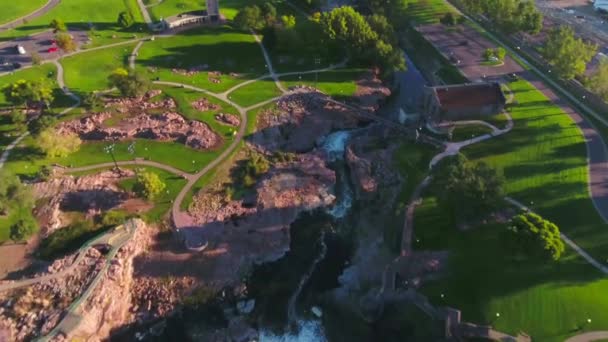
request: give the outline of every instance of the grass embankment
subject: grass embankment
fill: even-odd
[[[137,68],[142,71],[151,78],[158,78],[162,81],[169,81],[188,84],[215,92],[222,92],[243,81],[266,73],[265,62],[261,50],[251,34],[239,32],[228,26],[199,28],[184,32],[170,38],[159,38],[154,41],[145,42],[139,52],[137,60]],[[206,69],[189,76],[174,72],[173,69],[180,69],[187,70],[193,68]],[[209,74],[209,70],[220,72],[220,76]]]
[[[2,5],[2,11],[0,11],[0,25],[7,23],[29,14],[44,6],[48,0],[30,0],[28,1],[8,1]]]
[[[128,68],[128,59],[132,52],[136,44],[132,43],[110,48],[83,53],[60,60],[65,72],[64,76],[66,85],[73,91],[82,95],[94,91],[106,90],[110,87],[108,83],[108,76],[117,68]]]
[[[154,21],[158,21],[162,18],[166,18],[182,13],[193,11],[198,11],[206,8],[206,0],[148,0],[146,5],[150,6],[148,9],[151,17]]]
[[[132,38],[134,34],[142,34],[145,32],[143,23],[143,19],[135,0],[62,0],[58,5],[45,14],[19,27],[0,33],[0,41],[10,40],[19,37],[23,37],[49,29],[49,23],[54,19],[61,19],[67,24],[68,28],[89,31],[92,42],[91,46],[96,46],[119,42]],[[119,13],[127,10],[131,10],[138,24],[126,30],[119,27],[117,21]],[[94,31],[90,31],[90,25],[94,26]],[[31,1],[22,1],[28,3]]]
[[[229,94],[229,98],[240,106],[245,107],[251,106],[276,97],[281,96],[281,91],[276,86],[272,79],[263,79],[237,89]]]
[[[408,20],[412,21],[415,25],[429,24],[438,23],[440,18],[446,13],[453,12],[452,7],[447,4],[445,0],[405,0],[408,4],[408,9],[407,14]]]
[[[459,141],[463,141],[477,137],[482,135],[491,133],[493,131],[489,127],[481,125],[467,125],[465,126],[456,126],[452,133],[452,141],[458,142]]]
[[[301,85],[314,87],[325,93],[333,98],[338,100],[354,96],[357,89],[356,81],[367,71],[363,69],[340,69],[322,72],[316,74],[310,74],[296,75],[281,77],[281,80],[284,87],[288,89],[288,88]]]
[[[515,334],[521,330],[542,341],[562,341],[581,327],[589,317],[593,323],[584,326],[584,330],[598,330],[608,325],[608,301],[602,294],[608,290],[608,280],[603,279],[600,273],[569,249],[558,263],[514,262],[503,246],[501,231],[506,227],[499,225],[487,225],[464,232],[457,231],[451,217],[439,208],[433,197],[427,197],[416,213],[415,233],[420,242],[415,247],[419,249],[446,249],[451,252],[449,276],[424,288],[436,304],[448,305],[461,309],[465,320],[491,324],[498,329]],[[507,181],[505,189],[507,194],[525,203],[556,224],[586,250],[597,256],[605,255],[608,232],[595,211],[588,194],[586,154],[583,136],[573,121],[559,108],[555,106],[541,93],[525,81],[518,81],[510,84],[518,103],[510,109],[515,125],[512,131],[504,135],[464,149],[463,154],[475,161],[485,161],[503,172]]]

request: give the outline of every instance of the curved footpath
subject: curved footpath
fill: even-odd
[[[587,342],[604,340],[608,340],[608,331],[593,331],[595,332],[590,332],[581,334],[571,337],[564,342]]]
[[[61,0],[49,0],[44,6],[29,14],[13,20],[7,23],[0,25],[0,31],[11,29],[21,25],[45,14],[60,3]],[[29,1],[27,0],[21,0],[24,1]]]
[[[77,172],[82,172],[104,168],[112,168],[116,165],[123,166],[142,166],[140,165],[149,166],[164,170],[187,179],[191,179],[194,175],[183,171],[169,165],[137,158],[136,160],[130,161],[117,161],[116,164],[113,162],[102,163],[93,165],[89,165],[81,167],[74,167],[70,168],[59,166],[59,168],[65,171],[70,173]]]

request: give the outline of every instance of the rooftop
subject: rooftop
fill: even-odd
[[[434,87],[434,91],[437,97],[439,103],[443,109],[458,109],[476,107],[480,107],[488,105],[503,104],[505,103],[505,98],[499,83],[473,83],[475,84],[451,85]]]

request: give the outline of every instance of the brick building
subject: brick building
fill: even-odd
[[[422,105],[424,115],[429,119],[434,121],[447,120],[458,120],[480,118],[484,116],[490,116],[498,114],[502,112],[506,103],[506,99],[499,83],[491,82],[485,83],[476,83],[438,86],[425,88]]]

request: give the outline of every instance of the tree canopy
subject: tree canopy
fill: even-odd
[[[499,29],[508,33],[524,32],[534,34],[539,33],[542,28],[543,19],[543,15],[536,7],[532,0],[462,0],[462,3],[469,12],[476,14],[483,14],[496,25]]]
[[[50,27],[56,32],[60,31],[63,32],[67,31],[67,27],[63,20],[59,19],[55,18],[57,19],[53,19],[50,23]]]
[[[48,128],[40,133],[37,140],[38,146],[48,157],[57,158],[65,157],[79,149],[82,142],[76,133],[69,133],[59,134],[54,128]]]
[[[138,194],[148,199],[154,199],[164,190],[166,186],[165,184],[156,173],[152,172],[143,171],[137,173],[136,182],[134,186],[134,191]]]
[[[123,68],[116,68],[108,78],[110,86],[118,89],[123,96],[130,97],[136,97],[145,94],[150,89],[151,81],[137,71],[132,70],[130,71]]]
[[[469,161],[462,154],[443,161],[437,165],[433,171],[434,184],[435,192],[441,206],[453,212],[455,217],[461,219],[467,219],[486,214],[497,207],[502,202],[503,196],[503,191],[502,187],[504,180],[502,176],[489,166],[482,162],[474,164]]]
[[[39,81],[31,81],[22,79],[7,85],[2,88],[2,91],[7,100],[15,106],[20,106],[24,105],[28,107],[33,104],[38,104],[43,103],[48,106],[54,99],[52,90],[47,83],[41,80]]]
[[[543,49],[543,54],[549,63],[554,67],[557,74],[564,79],[571,79],[585,72],[587,64],[597,52],[597,45],[585,42],[581,39],[575,37],[572,27],[562,26],[551,31],[548,36]]]
[[[67,52],[71,52],[76,50],[77,48],[76,42],[75,42],[73,38],[69,33],[65,32],[58,32],[55,36],[56,43],[58,47]]]
[[[588,80],[587,85],[592,91],[606,101],[608,101],[608,61],[604,60],[600,62],[600,63],[597,69],[594,73]]]
[[[531,212],[527,212],[513,217],[507,229],[507,242],[513,250],[526,256],[557,261],[561,256],[565,249],[564,243],[561,238],[559,228],[553,223]]]
[[[135,19],[131,11],[122,11],[124,12],[120,12],[117,21],[119,25],[123,28],[127,28],[131,27],[135,22]]]

